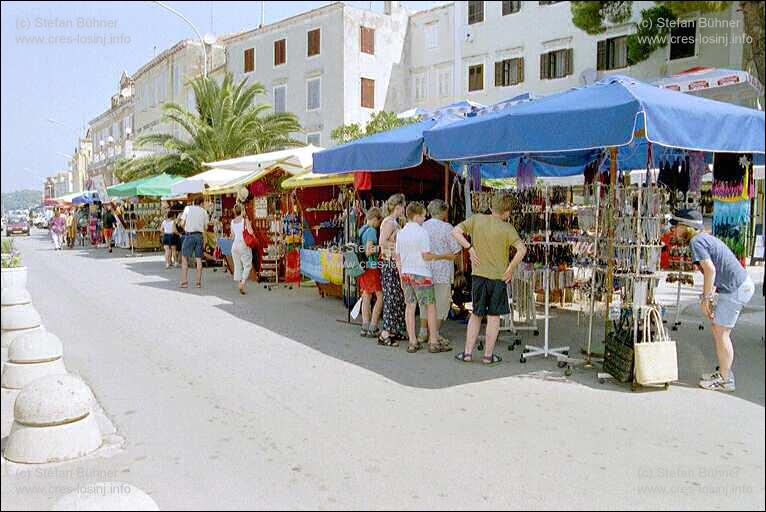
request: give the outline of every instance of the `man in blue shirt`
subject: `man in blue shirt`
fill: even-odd
[[[730,336],[743,308],[751,299],[754,293],[754,283],[731,250],[720,240],[704,232],[702,215],[694,209],[682,209],[675,212],[670,222],[674,226],[676,237],[687,240],[690,246],[694,263],[699,265],[704,275],[703,293],[700,298],[700,306],[705,316],[710,320],[719,364],[718,370],[702,376],[699,385],[705,389],[732,392],[736,389],[732,367],[734,359],[734,351]],[[713,301],[717,290],[717,304]]]

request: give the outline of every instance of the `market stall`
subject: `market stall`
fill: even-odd
[[[183,179],[183,177],[165,174],[144,178],[106,188],[110,198],[121,199],[125,201],[122,218],[125,222],[131,247],[136,250],[158,250],[161,246],[161,225],[164,218],[164,213],[161,197],[169,195],[173,184]]]
[[[300,281],[299,262],[299,252],[302,241],[302,228],[293,196],[281,187],[282,183],[291,177],[309,173],[311,166],[313,153],[322,149],[314,146],[308,146],[205,164],[216,169],[241,173],[232,179],[206,188],[205,193],[212,202],[215,235],[222,253],[226,255],[230,249],[227,241],[234,205],[238,202],[243,204],[254,228],[257,245],[254,249],[253,268],[251,278],[276,284],[287,283],[291,285]]]
[[[638,341],[639,327],[657,308],[653,296],[659,262],[659,226],[668,207],[686,199],[688,194],[665,185],[661,179],[638,187],[623,186],[617,176],[622,166],[630,170],[629,157],[634,162],[643,160],[645,169],[656,168],[656,153],[679,154],[678,160],[670,160],[666,171],[670,176],[698,175],[713,153],[745,155],[764,152],[764,113],[683,94],[641,83],[629,77],[614,76],[590,86],[574,89],[498,112],[426,131],[424,135],[427,152],[431,158],[477,166],[480,173],[482,166],[504,162],[507,173],[528,184],[529,175],[535,180],[529,162],[552,166],[566,160],[576,167],[578,158],[584,174],[592,174],[589,207],[583,218],[594,219],[588,232],[593,234],[590,322],[587,360],[589,364],[594,300],[598,290],[604,295],[609,318],[605,320],[607,355],[620,352],[616,347],[624,347],[632,352]],[[527,346],[523,360],[534,355],[557,358],[567,364],[569,347],[549,348],[549,296],[552,271],[550,257],[561,241],[555,239],[546,213],[542,261],[545,295],[545,343],[543,347]],[[556,202],[543,200],[544,211],[549,212]],[[751,160],[745,160],[745,173],[752,168]],[[643,328],[644,335],[652,334]]]

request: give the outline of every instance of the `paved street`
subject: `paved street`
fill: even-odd
[[[42,231],[16,242],[29,269],[29,290],[47,328],[62,338],[67,368],[85,378],[126,443],[124,450],[108,458],[93,458],[17,475],[2,474],[2,509],[47,509],[69,488],[93,481],[126,481],[148,492],[162,509],[413,508],[470,509],[764,509],[764,306],[761,269],[757,269],[758,290],[736,331],[738,393],[729,395],[697,389],[695,377],[715,366],[709,330],[697,331],[700,315],[692,304],[685,311],[683,328],[672,335],[679,343],[680,383],[667,391],[645,390],[633,393],[627,387],[598,383],[593,370],[579,369],[566,379],[554,362],[536,359],[520,365],[517,354],[501,350],[507,361],[495,368],[458,364],[450,354],[407,354],[404,348],[386,349],[358,336],[358,330],[338,322],[345,310],[337,299],[320,299],[315,289],[267,291],[251,285],[250,294],[242,298],[226,274],[206,270],[204,289],[178,290],[176,269],[166,270],[158,253],[129,258],[125,251],[81,250],[54,252]],[[580,346],[585,332],[572,312],[552,320],[553,343]],[[450,321],[449,334],[460,343],[464,326]],[[689,289],[684,298],[693,303],[697,294]]]

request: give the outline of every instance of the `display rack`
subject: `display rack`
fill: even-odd
[[[161,246],[161,225],[163,218],[161,203],[158,199],[138,198],[139,199],[126,205],[125,216],[129,219],[127,228],[132,251],[151,250],[158,250]]]

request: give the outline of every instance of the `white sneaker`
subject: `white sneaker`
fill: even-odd
[[[724,379],[719,372],[715,372],[710,380],[702,380],[699,382],[699,386],[704,389],[717,391],[730,392],[734,392],[736,389],[735,383],[732,378]]]
[[[701,382],[702,381],[708,381],[713,380],[718,374],[719,376],[719,370],[716,369],[715,371],[707,373],[703,373],[700,377]]]

